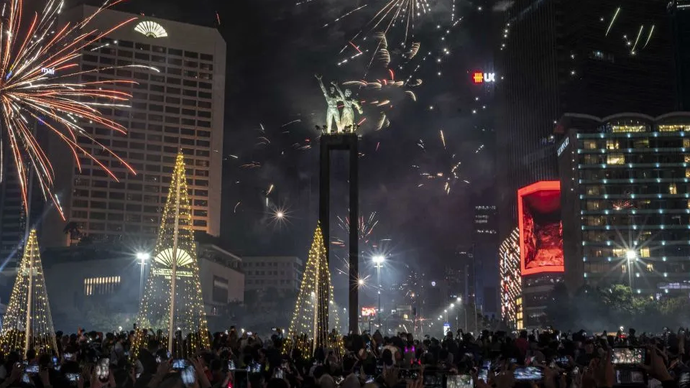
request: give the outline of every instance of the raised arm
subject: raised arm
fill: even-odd
[[[324,95],[328,100],[329,97],[327,91],[322,81],[322,77],[318,75],[315,75],[315,78],[318,80],[320,88],[321,88]]]
[[[332,84],[336,89],[340,96],[343,101],[344,101],[346,97],[345,96],[343,92],[340,88],[338,84],[336,82],[332,82]]]

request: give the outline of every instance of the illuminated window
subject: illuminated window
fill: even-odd
[[[686,178],[690,178],[690,168],[687,168],[685,172],[685,176]]]
[[[683,147],[688,148],[690,148],[690,139],[686,138],[684,139],[683,140]]]
[[[615,133],[619,133],[634,132],[632,133],[641,132],[646,132],[646,125],[641,125],[638,124],[634,125],[612,125],[611,128],[611,132]]]
[[[597,144],[596,140],[585,140],[584,143],[584,149],[597,149]]]
[[[675,125],[659,125],[657,129],[661,132],[669,132],[684,131],[685,126],[683,125],[677,125],[673,124]]]
[[[654,270],[654,268],[653,264],[649,263],[647,265],[646,263],[646,268],[648,272],[653,272]]]
[[[624,263],[623,265],[621,265],[622,272],[624,275],[627,271],[627,267]]]
[[[587,210],[599,210],[601,206],[601,202],[599,201],[587,201],[586,206]],[[689,207],[690,209],[690,205],[689,203]]]
[[[623,154],[609,154],[607,157],[607,162],[608,164],[619,165],[623,165],[625,162],[625,158]]]
[[[625,257],[625,254],[626,250],[622,248],[614,248],[612,251],[613,256],[618,257]]]
[[[639,249],[638,255],[642,258],[646,258],[650,257],[650,250],[647,246],[647,248],[643,248]]]
[[[596,185],[594,186],[587,186],[587,187],[586,191],[587,195],[599,195],[600,193],[600,186],[596,186]]]
[[[675,183],[673,183],[669,185],[669,194],[677,194],[677,187]]]
[[[616,140],[607,140],[606,143],[606,149],[611,150],[615,150],[619,149],[619,142]]]
[[[121,276],[111,276],[109,277],[85,278],[84,281],[84,295],[88,296],[114,294],[119,290],[121,280]]]
[[[690,155],[684,155],[684,162],[686,163],[690,163]]]

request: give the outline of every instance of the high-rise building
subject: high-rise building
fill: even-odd
[[[80,155],[81,170],[72,159],[70,150],[60,141],[51,141],[49,150],[56,172],[56,189],[73,233],[64,234],[65,224],[54,211],[49,211],[42,232],[42,243],[47,246],[66,246],[84,236],[113,239],[126,235],[154,238],[160,223],[160,212],[165,201],[176,154],[181,149],[185,155],[194,229],[217,237],[220,227],[221,184],[226,47],[224,40],[215,29],[110,10],[105,10],[92,20],[90,26],[103,31],[136,16],[134,21],[116,30],[85,48],[78,62],[84,71],[102,68],[99,72],[81,74],[81,81],[88,82],[118,79],[135,80],[136,84],[114,87],[132,95],[131,108],[102,107],[103,114],[128,128],[128,135],[117,134],[95,123],[81,123],[88,133],[122,157],[137,171],[136,175],[127,172],[124,166],[85,139],[78,137],[79,144],[92,153],[117,176],[119,182],[111,178],[94,162]],[[65,12],[60,17],[61,24],[85,18],[96,10],[89,6],[79,6]],[[156,67],[155,71],[142,68],[111,68],[125,65],[143,65]]]
[[[501,314],[502,319],[514,328],[520,330],[523,326],[523,320],[522,313],[518,307],[518,299],[521,298],[522,290],[522,279],[520,273],[520,256],[519,231],[516,227],[508,238],[503,241],[500,247],[499,253]]]
[[[579,112],[603,117],[617,112],[640,111],[655,115],[674,109],[676,102],[675,72],[671,42],[671,24],[666,9],[667,1],[632,0],[621,3],[596,0],[567,1],[515,0],[507,10],[497,69],[497,88],[503,97],[503,123],[497,126],[497,144],[499,195],[500,238],[507,238],[516,224],[517,211],[514,195],[517,189],[537,181],[557,178],[556,141],[553,130],[557,121],[565,112]]]
[[[673,26],[674,47],[676,59],[677,79],[678,93],[680,97],[679,105],[679,109],[686,110],[690,110],[690,53],[687,49],[690,45],[690,1],[686,0],[672,0],[669,7],[671,15]]]
[[[481,309],[484,315],[495,315],[499,312],[497,294],[499,276],[498,247],[499,247],[496,221],[497,215],[496,205],[492,202],[490,197],[486,197],[485,201],[474,201],[481,204],[475,205],[474,210],[473,246],[475,273],[475,287],[477,294],[477,302]]]
[[[603,118],[579,114],[565,114],[559,122],[566,132],[566,136],[558,149],[562,188],[564,248],[566,285],[573,291],[583,285],[600,286],[617,283],[631,286],[636,294],[658,298],[670,293],[682,293],[686,295],[690,289],[690,242],[688,235],[690,220],[690,112],[675,112],[656,117],[635,113],[624,113]]]

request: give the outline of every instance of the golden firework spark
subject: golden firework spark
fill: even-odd
[[[88,28],[91,20],[104,9],[119,3],[124,0],[108,1],[94,13],[81,22],[73,23],[57,28],[56,18],[65,1],[48,0],[40,13],[35,13],[31,18],[28,27],[22,25],[23,0],[9,0],[3,5],[0,17],[0,98],[1,120],[0,141],[8,139],[21,190],[25,209],[27,205],[27,187],[30,167],[34,171],[45,199],[51,199],[64,219],[58,199],[54,192],[54,170],[48,157],[36,140],[34,130],[41,123],[68,145],[80,170],[79,155],[90,159],[114,179],[118,180],[116,175],[77,141],[78,137],[87,139],[106,153],[118,160],[121,165],[135,175],[134,169],[115,153],[92,137],[82,126],[82,122],[91,123],[125,134],[127,129],[120,124],[103,116],[98,107],[129,107],[130,94],[109,88],[116,86],[134,84],[133,80],[119,80],[80,82],[78,76],[101,71],[106,69],[80,70],[77,62],[83,50],[115,30],[133,21],[136,17],[131,18],[106,31],[100,31]],[[145,68],[158,71],[154,68],[141,65],[127,65],[106,68],[111,69],[127,67]]]

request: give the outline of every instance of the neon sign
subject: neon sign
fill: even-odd
[[[473,83],[477,84],[486,83],[494,83],[495,81],[495,73],[474,72],[472,75],[472,79]]]

